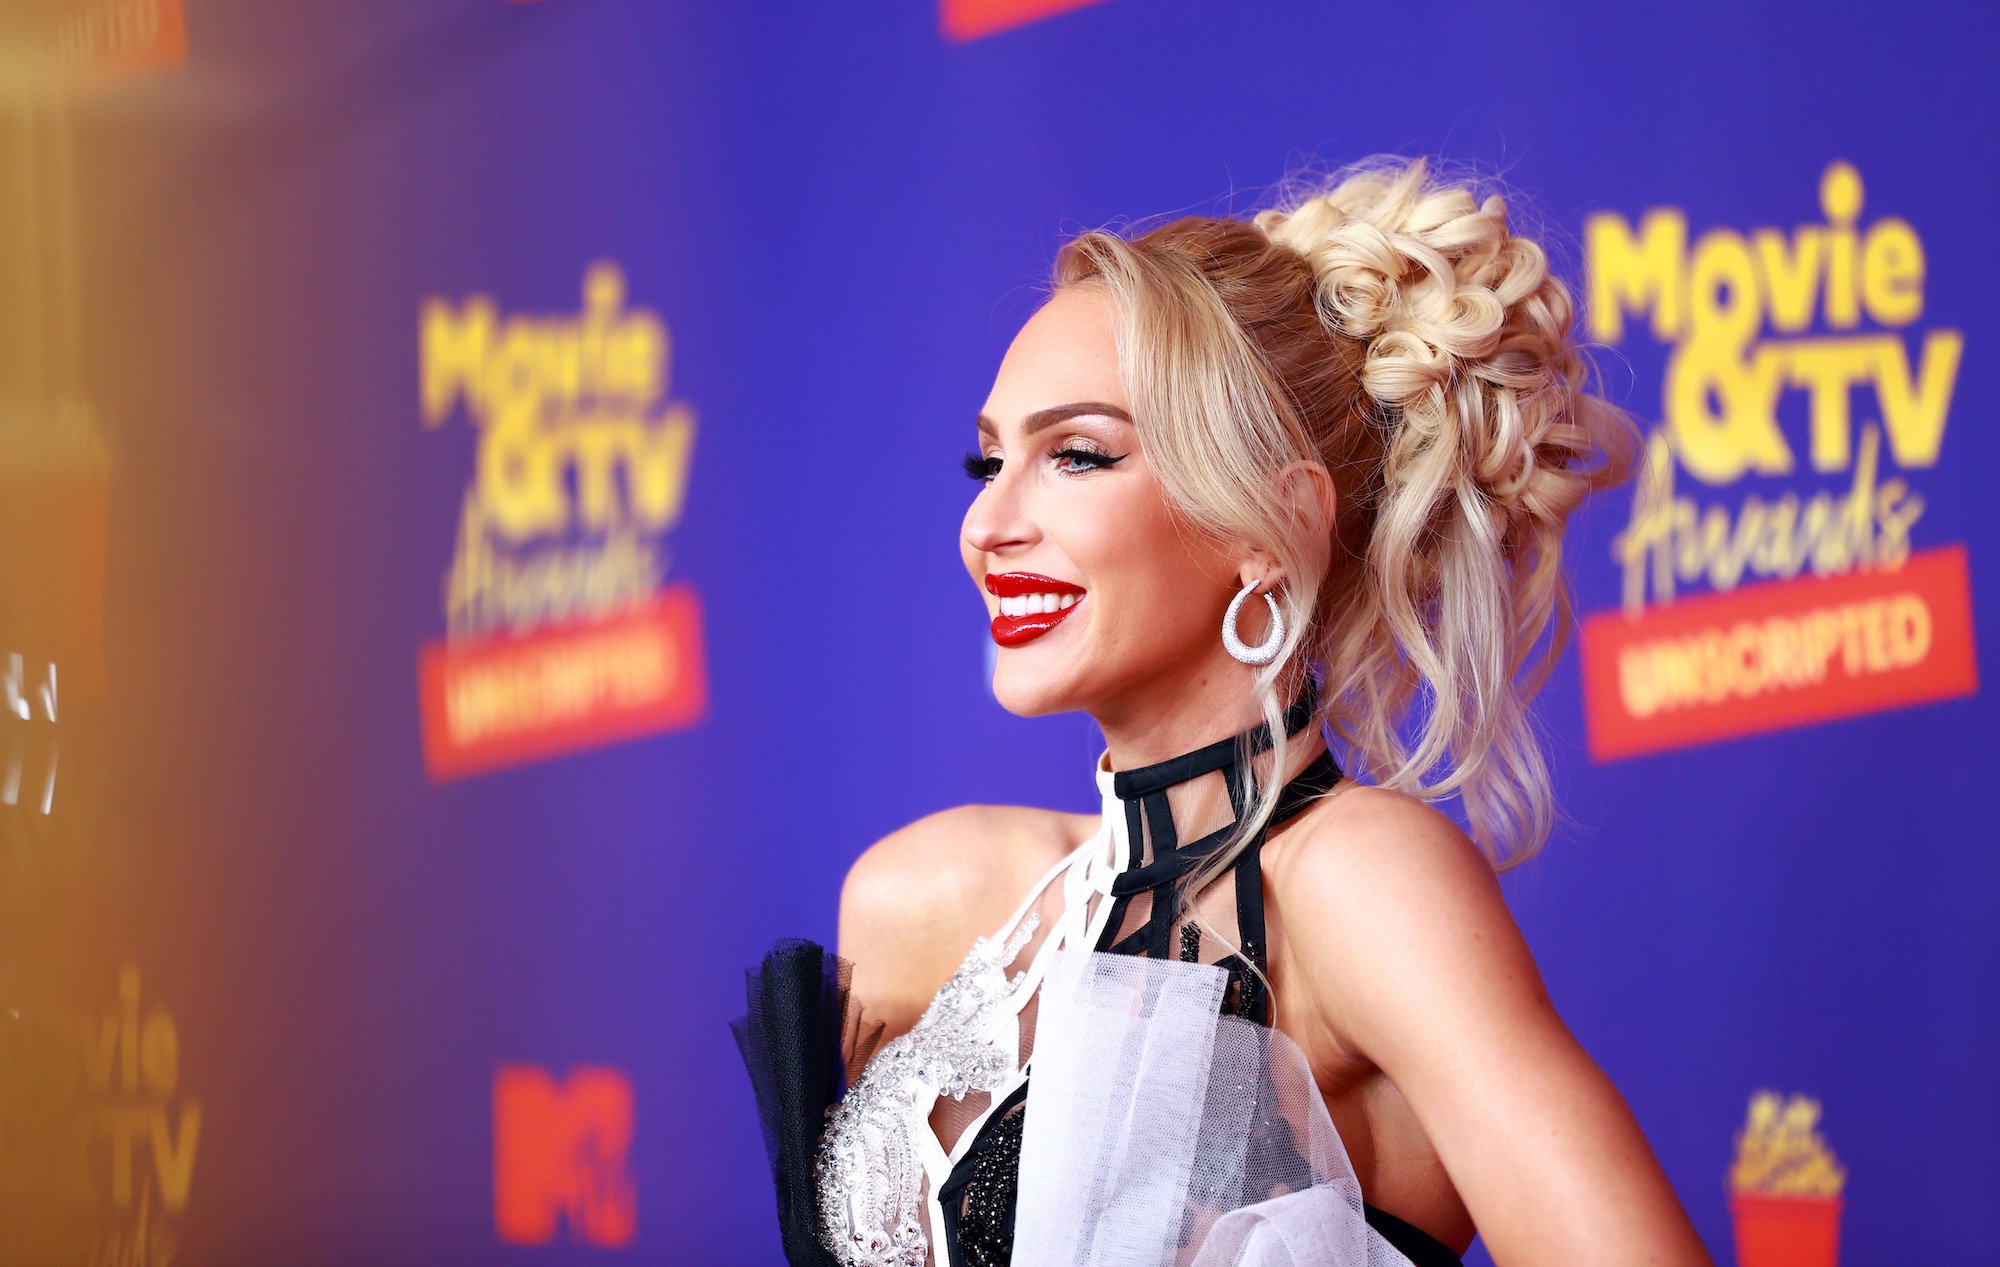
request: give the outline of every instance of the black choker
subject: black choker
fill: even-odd
[[[1097,949],[1167,958],[1179,897],[1173,884],[1226,843],[1257,794],[1254,776],[1237,761],[1240,743],[1247,737],[1253,757],[1273,746],[1269,727],[1261,723],[1250,730],[1161,762],[1113,774],[1113,792],[1124,804],[1129,852],[1126,868],[1112,877],[1111,896],[1114,906]],[[1236,914],[1242,948],[1260,971],[1266,971],[1260,850],[1267,833],[1336,785],[1343,775],[1330,752],[1324,752],[1284,786],[1269,821],[1244,847],[1231,866],[1236,876]],[[1229,824],[1182,845],[1168,803],[1167,790],[1203,774],[1222,772],[1235,816]],[[1237,988],[1235,1012],[1269,1024],[1261,989],[1239,955],[1221,961]],[[1309,679],[1283,719],[1289,737],[1310,726],[1319,705],[1315,684]],[[1181,928],[1180,958],[1194,960],[1199,954],[1199,927],[1190,923]],[[1141,894],[1149,894],[1144,919],[1121,936],[1132,903]],[[1152,861],[1144,859],[1147,828],[1151,828]]]

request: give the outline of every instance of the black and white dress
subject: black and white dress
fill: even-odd
[[[809,941],[782,940],[749,980],[749,1012],[734,1028],[755,1088],[772,1161],[786,1254],[795,1267],[1212,1267],[1461,1267],[1458,1255],[1417,1228],[1366,1202],[1300,1049],[1270,1025],[1268,999],[1249,963],[1267,972],[1259,834],[1194,903],[1204,922],[1241,949],[1233,953],[1176,908],[1174,883],[1227,840],[1235,822],[1188,842],[1178,838],[1166,791],[1188,780],[1220,773],[1239,819],[1254,794],[1238,760],[1243,741],[1263,752],[1270,738],[1262,726],[1167,761],[1115,774],[1097,762],[1103,812],[1098,831],[1044,874],[1002,925],[978,939],[911,1031],[877,1047],[880,1028],[849,1009],[846,964]],[[1325,753],[1285,786],[1270,826],[1283,822],[1343,777]],[[1292,734],[1309,724],[1315,700],[1309,688],[1285,717]]]

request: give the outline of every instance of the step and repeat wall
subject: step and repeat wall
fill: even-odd
[[[2000,972],[1992,682],[2000,608],[2000,334],[1990,222],[2000,204],[1993,24],[1977,5],[1864,13],[1568,4],[1455,11],[1273,0],[908,0],[862,5],[676,0],[39,0],[0,25],[0,1263],[779,1263],[764,1145],[730,1029],[749,968],[780,935],[832,943],[841,877],[867,844],[929,811],[974,801],[1095,810],[1088,718],[1015,719],[992,699],[985,611],[956,554],[975,412],[1065,236],[1166,213],[1248,214],[1288,175],[1381,153],[1426,154],[1503,181],[1581,299],[1608,390],[1647,432],[1643,470],[1577,517],[1566,557],[1583,625],[1538,705],[1564,818],[1544,855],[1502,881],[1564,1019],[1625,1094],[1719,1263],[1990,1263],[2000,1174]]]

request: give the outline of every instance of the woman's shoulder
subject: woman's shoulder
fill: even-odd
[[[1097,817],[1029,807],[971,804],[942,809],[918,819],[871,844],[851,865],[843,889],[843,902],[852,899],[872,908],[876,899],[887,898],[891,906],[906,906],[919,890],[925,905],[951,907],[983,904],[994,898],[994,887],[1015,876],[1030,880],[1076,847],[1096,828]],[[1006,899],[1000,905],[1010,909],[1013,899]]]
[[[1539,992],[1539,979],[1488,859],[1463,828],[1436,807],[1405,792],[1355,783],[1314,805],[1266,843],[1265,873],[1274,934],[1284,936],[1286,958],[1301,970],[1317,1021],[1361,1050],[1380,1051],[1384,1026],[1406,1032],[1411,1017],[1424,1017],[1426,1024],[1464,1015],[1467,991],[1497,1000],[1515,997],[1512,989],[1483,989],[1500,976]]]
[[[956,971],[975,937],[994,933],[1040,877],[1096,830],[1097,817],[1029,807],[974,804],[943,809],[918,819],[873,843],[851,864],[840,893],[838,952],[854,964],[854,989],[866,1006],[889,1024],[891,1036],[912,1026],[937,990]]]

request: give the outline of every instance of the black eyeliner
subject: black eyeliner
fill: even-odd
[[[1068,448],[1054,452],[1051,456],[1057,458],[1071,458],[1080,459],[1088,466],[1095,469],[1107,469],[1124,460],[1127,455],[1112,456],[1092,450]]]

